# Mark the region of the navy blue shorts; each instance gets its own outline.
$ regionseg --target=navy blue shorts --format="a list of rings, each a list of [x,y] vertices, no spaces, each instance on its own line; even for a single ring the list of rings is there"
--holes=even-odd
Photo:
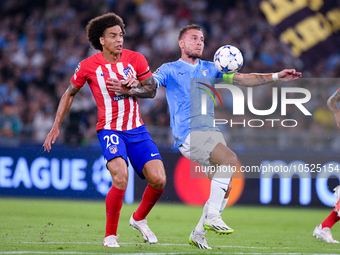
[[[107,162],[116,157],[121,157],[125,160],[128,166],[127,156],[129,158],[132,166],[137,174],[140,178],[145,179],[144,175],[142,173],[143,168],[146,163],[151,160],[158,159],[162,160],[161,156],[155,143],[153,142],[149,133],[144,125],[139,127],[131,130],[125,131],[120,131],[108,130],[104,129],[100,131],[97,135],[101,145],[103,151],[104,157]]]

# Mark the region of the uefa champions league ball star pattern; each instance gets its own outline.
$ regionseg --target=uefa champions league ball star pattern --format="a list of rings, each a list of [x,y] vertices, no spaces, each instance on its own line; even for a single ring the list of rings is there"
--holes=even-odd
[[[226,45],[221,47],[215,52],[214,59],[215,66],[219,71],[223,73],[228,74],[234,73],[240,70],[243,64],[243,58],[242,54],[240,50],[234,46],[230,45]]]

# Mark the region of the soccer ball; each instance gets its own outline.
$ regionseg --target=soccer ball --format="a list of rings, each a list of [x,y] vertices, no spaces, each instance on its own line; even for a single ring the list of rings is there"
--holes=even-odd
[[[228,74],[234,73],[240,70],[243,64],[243,58],[242,54],[240,50],[234,46],[230,45],[226,45],[221,47],[215,52],[214,57],[214,62],[215,66],[219,71],[223,73]]]

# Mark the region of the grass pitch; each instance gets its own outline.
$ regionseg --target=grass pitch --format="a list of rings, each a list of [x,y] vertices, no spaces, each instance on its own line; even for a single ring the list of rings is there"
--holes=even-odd
[[[107,248],[102,246],[105,228],[105,201],[76,201],[25,199],[0,199],[0,254],[121,254],[126,253],[137,254],[255,254],[340,254],[340,244],[328,244],[316,239],[312,235],[314,227],[324,219],[330,213],[331,209],[320,209],[304,208],[298,209],[282,207],[248,207],[234,206],[230,208],[226,208],[222,215],[227,224],[236,231],[231,235],[225,236],[209,232],[205,235],[212,250],[200,250],[188,245],[188,239],[189,235],[201,216],[202,207],[191,207],[180,204],[157,204],[148,217],[149,226],[157,235],[159,243],[154,245],[144,243],[141,234],[127,224],[133,211],[137,208],[137,204],[129,205],[124,203],[118,228],[120,248]],[[332,228],[333,237],[340,241],[340,223]]]

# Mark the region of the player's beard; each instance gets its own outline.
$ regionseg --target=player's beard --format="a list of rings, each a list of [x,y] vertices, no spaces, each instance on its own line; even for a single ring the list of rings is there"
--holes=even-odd
[[[198,59],[196,58],[201,59],[202,57],[202,53],[191,52],[187,52],[189,53],[186,53],[188,57],[189,58],[194,59]]]

